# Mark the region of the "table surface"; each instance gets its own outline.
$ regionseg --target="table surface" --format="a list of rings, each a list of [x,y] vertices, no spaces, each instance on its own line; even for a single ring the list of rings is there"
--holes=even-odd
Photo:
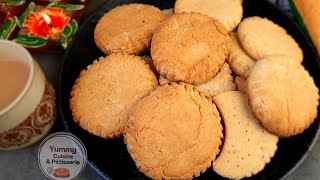
[[[39,143],[32,146],[21,150],[5,152],[6,151],[0,151],[0,179],[6,179],[15,180],[28,179],[41,180],[46,178],[42,173],[39,168],[37,158],[37,154]],[[320,140],[318,140],[314,147],[305,160],[301,166],[292,174],[286,179],[290,180],[302,179],[315,180],[320,180]],[[38,62],[49,79],[54,85],[57,89],[58,76],[62,59],[62,54],[54,54],[36,53],[32,53],[34,59]],[[103,179],[100,175],[93,170],[88,164],[85,169],[81,175],[77,179],[81,180],[90,179],[98,180]],[[86,14],[88,15],[92,13],[94,9],[106,1],[107,0],[90,0],[88,6]],[[55,125],[54,129],[61,129],[61,123],[59,119],[58,119]]]

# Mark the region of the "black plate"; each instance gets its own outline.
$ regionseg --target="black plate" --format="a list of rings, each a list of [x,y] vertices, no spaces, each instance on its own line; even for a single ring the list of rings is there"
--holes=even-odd
[[[155,5],[161,9],[171,8],[175,5],[173,0],[110,0],[98,9],[79,29],[73,40],[66,51],[62,71],[60,75],[58,98],[59,112],[64,124],[65,129],[78,136],[86,146],[88,152],[89,164],[99,173],[106,178],[119,179],[148,179],[144,175],[137,170],[133,161],[127,151],[122,138],[110,139],[103,139],[95,136],[85,131],[73,122],[69,106],[69,102],[71,87],[81,71],[94,60],[104,55],[95,45],[93,34],[95,26],[100,17],[106,12],[115,7],[122,4],[135,2]],[[296,169],[304,159],[316,141],[319,130],[319,125],[320,121],[318,117],[313,124],[302,134],[290,138],[280,139],[278,146],[278,151],[270,163],[265,167],[263,171],[249,179],[279,179],[285,177]],[[299,44],[303,50],[304,56],[303,64],[308,71],[313,76],[318,87],[320,87],[320,76],[317,75],[320,70],[318,57],[313,47],[296,23],[291,20],[274,6],[265,1],[257,0],[244,0],[244,17],[257,16],[266,17],[285,28],[288,32]],[[199,179],[224,179],[213,172],[212,168],[208,168],[206,172],[199,177]]]

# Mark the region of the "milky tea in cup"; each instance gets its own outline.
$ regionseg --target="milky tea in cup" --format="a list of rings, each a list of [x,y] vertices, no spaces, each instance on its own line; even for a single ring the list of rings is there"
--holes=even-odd
[[[12,59],[0,59],[0,96],[0,111],[11,104],[22,91],[26,85],[27,83],[28,77],[30,73],[30,70],[27,64],[18,60]]]
[[[42,70],[35,60],[34,61],[29,52],[23,47],[13,42],[4,40],[0,40],[0,150],[10,150],[19,149],[30,145],[40,140],[47,135],[54,123],[56,115],[55,92],[52,86],[45,76]]]

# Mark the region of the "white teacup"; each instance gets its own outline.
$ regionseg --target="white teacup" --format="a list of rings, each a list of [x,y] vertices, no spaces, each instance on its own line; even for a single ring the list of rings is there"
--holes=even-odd
[[[50,130],[54,123],[56,116],[55,91],[53,87],[47,79],[37,62],[35,61],[27,50],[21,46],[13,42],[4,40],[0,40],[0,60],[12,60],[19,61],[27,65],[29,69],[29,75],[25,86],[18,96],[7,106],[0,111],[0,149],[5,150],[12,150],[22,148],[30,145],[42,139]]]

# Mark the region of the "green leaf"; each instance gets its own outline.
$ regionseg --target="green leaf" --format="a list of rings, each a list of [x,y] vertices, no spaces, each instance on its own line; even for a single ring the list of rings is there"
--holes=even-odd
[[[16,27],[17,23],[18,20],[16,16],[13,17],[8,20],[10,21],[8,21],[3,24],[2,23],[2,27],[0,31],[0,39],[8,39]]]
[[[67,4],[63,3],[51,3],[47,6],[49,7],[60,8],[67,10],[71,10],[76,11],[84,9],[85,6],[83,5]]]
[[[33,48],[37,48],[42,47],[48,44],[49,41],[50,40],[39,37],[23,35],[18,35],[13,41],[17,43],[21,44],[26,47]]]
[[[66,49],[76,31],[78,27],[78,25],[77,21],[73,20],[68,23],[63,31],[63,36],[60,40],[60,42],[63,48]]]
[[[18,27],[22,27],[26,20],[34,10],[35,8],[35,3],[31,2],[27,8],[24,12],[20,17],[18,25],[20,26]]]
[[[296,7],[294,2],[293,0],[289,0],[289,4],[293,13],[297,20],[300,26],[307,35],[311,40],[312,42],[312,39],[306,26],[303,20],[303,19],[300,14]]]
[[[16,6],[20,6],[26,3],[26,1],[24,0],[0,0],[0,3],[6,3],[10,5]]]

